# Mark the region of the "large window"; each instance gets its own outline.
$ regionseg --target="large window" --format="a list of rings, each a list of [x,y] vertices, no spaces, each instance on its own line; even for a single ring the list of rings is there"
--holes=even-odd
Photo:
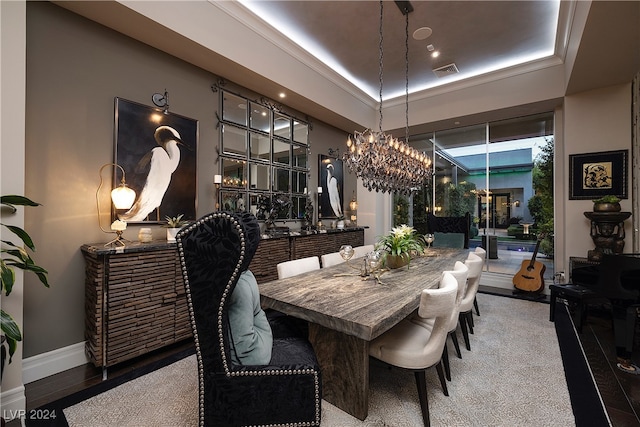
[[[236,94],[221,90],[222,113],[221,124],[221,146],[220,159],[223,179],[218,197],[222,209],[236,211],[250,211],[259,219],[265,219],[271,209],[278,207],[277,218],[282,219],[300,219],[304,216],[309,173],[308,123]]]
[[[413,194],[411,198],[395,197],[394,223],[411,222],[421,232],[427,232],[427,215],[446,216],[463,216],[469,212],[472,219],[470,247],[483,246],[490,251],[486,268],[491,271],[513,275],[520,269],[523,260],[530,260],[540,237],[538,259],[548,267],[544,278],[552,278],[553,274],[553,131],[553,112],[437,132],[425,136],[412,144],[419,150],[431,153],[434,163],[433,181]]]

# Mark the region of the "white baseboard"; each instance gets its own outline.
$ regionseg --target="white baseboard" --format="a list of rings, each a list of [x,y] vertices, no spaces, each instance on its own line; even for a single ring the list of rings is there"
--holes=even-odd
[[[2,412],[0,415],[7,421],[9,421],[18,418],[24,418],[26,405],[26,398],[24,385],[5,391],[0,394],[1,408]]]
[[[75,344],[31,357],[23,359],[23,383],[26,384],[58,373],[90,362],[85,353],[85,341]]]

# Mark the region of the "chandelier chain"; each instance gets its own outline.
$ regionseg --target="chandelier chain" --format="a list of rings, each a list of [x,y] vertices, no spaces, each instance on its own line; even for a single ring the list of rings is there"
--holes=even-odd
[[[405,15],[405,143],[409,144],[409,42],[408,44],[409,36],[409,15],[408,11]]]
[[[383,91],[383,59],[384,55],[383,42],[383,0],[380,0],[380,9],[379,32],[379,130],[382,134],[383,111],[382,113]]]

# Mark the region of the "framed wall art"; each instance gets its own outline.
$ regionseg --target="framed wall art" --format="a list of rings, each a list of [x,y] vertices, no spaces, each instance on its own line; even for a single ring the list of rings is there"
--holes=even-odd
[[[612,151],[570,155],[569,160],[570,189],[569,200],[577,200],[596,199],[606,195],[614,195],[622,199],[627,199],[627,156],[628,150]]]
[[[128,222],[144,222],[159,223],[164,222],[167,216],[173,217],[182,214],[184,220],[196,220],[196,167],[198,136],[198,121],[169,112],[164,113],[161,109],[154,108],[116,97],[115,102],[115,126],[114,130],[115,146],[115,162],[124,168],[128,185],[136,191],[136,199],[132,208],[125,212],[118,212],[117,217]]]
[[[319,157],[319,185],[322,189],[322,193],[318,196],[319,202],[319,214],[321,214],[321,218],[336,218],[345,217],[342,209],[344,197],[343,192],[343,164],[342,160],[320,154]]]

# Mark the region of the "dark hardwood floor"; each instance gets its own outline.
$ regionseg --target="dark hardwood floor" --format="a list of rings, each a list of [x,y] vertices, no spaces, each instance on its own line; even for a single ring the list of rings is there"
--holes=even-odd
[[[606,307],[591,307],[580,338],[585,354],[611,421],[613,427],[640,426],[640,375],[633,375],[619,371],[616,367],[615,351],[609,313]],[[102,379],[102,370],[91,365],[83,365],[25,385],[25,392],[27,400],[27,410],[34,409],[100,383]],[[190,348],[194,345],[189,340],[160,350],[109,369],[109,378],[113,378],[130,372],[135,369],[163,359],[169,356]],[[517,295],[509,290],[490,288],[481,286],[480,292],[518,298],[533,299],[542,303],[549,303],[545,296],[532,298],[525,295]],[[640,350],[635,350],[634,361],[640,364]],[[20,423],[17,419],[6,425],[10,427],[19,427]],[[635,349],[640,349],[640,333],[637,333]]]

